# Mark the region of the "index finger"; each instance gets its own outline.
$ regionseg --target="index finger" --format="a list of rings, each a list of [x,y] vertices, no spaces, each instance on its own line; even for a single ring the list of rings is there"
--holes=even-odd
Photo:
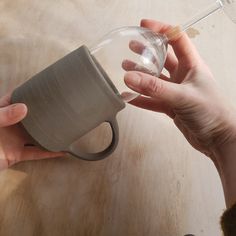
[[[182,32],[178,37],[169,41],[169,43],[173,48],[178,60],[182,60],[190,66],[195,66],[201,59],[195,47],[189,38],[186,33]],[[146,20],[146,19],[141,21],[141,26],[147,28],[148,28],[156,32],[163,34],[167,34],[172,28],[173,30],[173,26],[160,22],[152,20]]]
[[[10,105],[11,95],[11,93],[9,93],[0,98],[0,107],[4,107]]]

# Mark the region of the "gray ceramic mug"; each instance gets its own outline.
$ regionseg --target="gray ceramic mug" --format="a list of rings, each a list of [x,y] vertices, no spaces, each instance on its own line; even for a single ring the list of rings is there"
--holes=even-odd
[[[14,90],[12,97],[12,103],[16,103],[21,102],[26,104],[28,108],[28,113],[25,119],[21,123],[37,144],[50,151],[64,151],[70,153],[75,156],[87,160],[99,160],[104,158],[111,154],[115,149],[118,143],[119,137],[118,125],[116,119],[117,113],[125,107],[125,103],[105,72],[96,60],[90,53],[86,46],[82,46],[39,73]],[[109,122],[113,135],[110,145],[104,150],[98,153],[81,153],[76,144],[81,137],[104,122]]]

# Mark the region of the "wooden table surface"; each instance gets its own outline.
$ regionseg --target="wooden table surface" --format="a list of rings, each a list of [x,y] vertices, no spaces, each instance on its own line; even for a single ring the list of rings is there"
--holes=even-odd
[[[120,136],[120,143],[114,154],[105,160],[91,163],[68,156],[58,159],[21,163],[9,169],[0,172],[0,236],[33,235],[56,236],[91,236],[158,236],[182,236],[190,233],[199,236],[220,235],[219,218],[225,207],[220,180],[212,163],[204,156],[193,149],[166,116],[128,106],[119,114]],[[60,0],[56,1],[46,0],[0,0],[0,96],[15,87],[59,58],[83,44],[90,45],[104,34],[117,27],[128,25],[137,25],[141,18],[153,18],[175,24],[182,22],[199,9],[214,1],[207,0],[168,0],[164,1],[150,0],[119,0]],[[234,101],[236,97],[235,43],[236,39],[236,27],[221,11],[205,21],[198,24],[192,32],[199,32],[193,40],[201,54],[210,66],[223,91]],[[86,149],[92,146],[99,147],[108,141],[107,127],[103,126],[95,131],[82,141],[81,146]]]

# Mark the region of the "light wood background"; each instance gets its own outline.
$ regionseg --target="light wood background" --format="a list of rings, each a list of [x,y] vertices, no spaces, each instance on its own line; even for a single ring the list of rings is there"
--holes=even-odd
[[[221,235],[219,224],[219,218],[225,207],[220,180],[212,163],[204,156],[192,148],[166,116],[128,106],[118,117],[120,126],[121,140],[115,153],[105,160],[92,163],[76,159],[69,156],[58,159],[21,163],[7,170],[0,172],[0,236],[24,235],[65,236],[69,235],[94,236],[146,236],[181,236],[191,233],[197,236]],[[75,49],[82,44],[90,45],[104,34],[117,27],[128,25],[138,25],[141,18],[152,18],[176,24],[184,21],[195,12],[213,1],[207,0],[167,0],[163,1],[153,0],[56,0],[0,0],[0,95],[13,88],[67,53]],[[236,84],[235,55],[236,27],[221,11],[198,25],[194,29],[199,33],[193,40],[200,52],[211,68],[223,90],[232,100],[236,99]],[[92,146],[99,147],[108,141],[107,128],[104,126],[82,141],[81,145],[85,148]]]

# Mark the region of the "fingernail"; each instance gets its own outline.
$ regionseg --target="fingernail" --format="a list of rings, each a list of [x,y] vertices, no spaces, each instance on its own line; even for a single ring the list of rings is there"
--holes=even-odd
[[[141,77],[139,73],[133,72],[130,72],[126,73],[125,77],[125,81],[127,84],[128,85],[132,87],[138,87],[140,85]]]
[[[141,43],[140,45],[140,42],[136,40],[131,40],[129,44],[131,46],[129,47],[134,47],[142,45]]]
[[[25,104],[14,104],[11,106],[10,115],[12,117],[16,117],[24,115],[27,111],[27,108]]]
[[[145,23],[145,22],[149,20],[150,19],[146,19],[145,18],[141,19],[141,25]]]

